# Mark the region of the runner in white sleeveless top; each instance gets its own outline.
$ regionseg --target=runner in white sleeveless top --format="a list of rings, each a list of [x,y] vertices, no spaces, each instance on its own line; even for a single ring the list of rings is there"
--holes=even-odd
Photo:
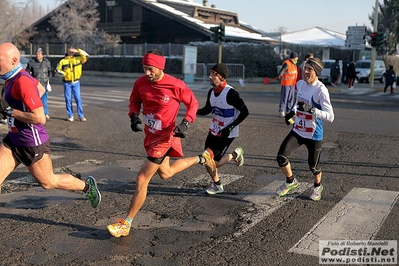
[[[240,95],[232,86],[228,85],[226,79],[228,75],[228,67],[224,64],[220,63],[213,66],[209,76],[212,87],[208,92],[205,106],[197,111],[197,115],[205,115],[212,114],[212,118],[208,135],[205,142],[205,148],[214,154],[215,168],[213,169],[206,165],[207,170],[212,179],[211,185],[206,189],[206,193],[211,194],[219,194],[224,192],[224,188],[219,176],[217,168],[218,168],[232,160],[236,162],[237,166],[242,166],[244,163],[244,150],[239,146],[231,153],[226,153],[229,147],[235,138],[239,136],[239,124],[248,116],[249,112],[247,107]]]

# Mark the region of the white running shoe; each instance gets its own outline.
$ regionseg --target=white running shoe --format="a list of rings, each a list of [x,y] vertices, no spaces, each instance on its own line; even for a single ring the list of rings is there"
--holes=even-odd
[[[321,185],[317,187],[313,187],[313,189],[312,193],[309,198],[314,201],[319,201],[321,198],[321,194],[324,189],[323,185]]]
[[[243,154],[244,156],[244,151],[240,145],[239,147],[237,147],[234,151],[237,155],[236,159],[234,159],[236,163],[237,167],[242,166],[244,163],[244,159]]]
[[[220,185],[216,185],[213,181],[212,183],[206,190],[207,193],[212,195],[215,194],[220,194],[224,192],[224,189],[222,184]]]
[[[292,183],[289,183],[285,182],[281,185],[280,185],[276,191],[276,194],[281,197],[286,195],[289,191],[298,187],[299,183],[295,177]]]

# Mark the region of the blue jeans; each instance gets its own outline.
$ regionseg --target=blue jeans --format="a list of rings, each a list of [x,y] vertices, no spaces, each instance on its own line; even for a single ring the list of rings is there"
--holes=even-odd
[[[64,82],[64,94],[66,106],[66,111],[68,115],[68,117],[73,117],[74,115],[73,111],[72,98],[72,94],[74,98],[77,106],[77,110],[79,118],[84,117],[82,102],[80,94],[80,81],[77,81],[73,83]]]
[[[42,95],[41,100],[42,101],[45,115],[49,115],[48,108],[48,93],[47,91]]]
[[[280,114],[282,112],[289,113],[293,107],[293,106],[295,102],[295,85],[290,85],[292,86],[281,86],[281,92],[280,99],[279,110]]]

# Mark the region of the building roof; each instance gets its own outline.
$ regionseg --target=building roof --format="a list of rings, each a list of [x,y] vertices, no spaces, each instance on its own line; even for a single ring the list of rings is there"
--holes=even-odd
[[[275,40],[271,38],[262,36],[262,32],[261,30],[246,23],[238,20],[238,14],[233,12],[213,7],[205,6],[202,4],[197,3],[190,0],[144,0],[145,6],[150,6],[159,7],[158,11],[173,16],[179,20],[184,20],[184,22],[192,24],[204,30],[208,30],[210,33],[210,27],[219,26],[219,22],[215,23],[211,23],[205,19],[199,19],[199,17],[210,16],[211,11],[219,13],[220,17],[224,18],[226,22],[236,19],[237,24],[231,23],[225,23],[225,34],[226,38],[230,39],[240,40],[238,39],[270,42]],[[189,12],[193,11],[193,13]]]
[[[218,8],[213,5],[208,7],[208,1],[204,0],[202,5],[191,0],[127,0],[135,4],[139,5],[160,15],[169,18],[190,29],[202,36],[211,36],[212,32],[209,28],[219,26],[221,21],[225,26],[225,35],[226,41],[276,43],[280,42],[280,33],[277,37],[260,29],[240,20],[238,13]],[[338,46],[345,46],[346,35],[317,26],[312,28],[297,31],[281,35],[281,42],[309,45]],[[48,22],[50,18],[58,8],[57,8],[33,24],[34,27],[40,24]],[[102,20],[99,24],[100,30],[104,25],[108,26],[107,31],[112,22],[105,23]],[[109,32],[112,34],[118,34],[122,36],[120,32],[120,27],[115,26],[115,32]],[[68,3],[67,1],[60,5],[64,5]],[[132,34],[128,31],[127,35]],[[99,12],[102,12],[102,7]]]
[[[346,35],[341,33],[340,33],[316,26],[316,27],[306,29],[284,34],[281,37],[283,42],[300,44],[307,45],[311,45],[340,46],[344,47],[345,45]]]
[[[127,0],[130,2],[139,5],[160,15],[173,20],[204,35],[211,36],[212,32],[209,28],[219,26],[221,21],[225,26],[225,35],[226,41],[249,41],[270,43],[276,41],[273,38],[261,36],[263,31],[244,22],[239,20],[237,13],[230,11],[217,8],[213,5],[208,7],[207,1],[203,1],[203,4],[196,3],[191,0]],[[40,24],[48,22],[52,15],[56,12],[59,7],[68,3],[68,1],[65,1],[58,7],[34,23],[32,26],[36,27]],[[104,21],[100,21],[99,26],[100,30],[104,25],[108,27],[105,31],[109,30],[113,23],[112,21],[108,21],[108,25]],[[123,36],[117,29],[110,34],[117,34]],[[106,5],[102,2],[108,0],[102,0],[99,4]],[[100,8],[100,12],[103,12],[103,8]]]

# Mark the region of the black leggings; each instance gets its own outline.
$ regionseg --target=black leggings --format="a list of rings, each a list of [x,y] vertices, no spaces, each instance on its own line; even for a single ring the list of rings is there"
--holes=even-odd
[[[287,136],[282,143],[278,152],[277,161],[280,167],[286,166],[289,162],[288,158],[291,154],[291,153],[302,145],[306,145],[308,152],[308,164],[310,169],[314,175],[320,174],[321,170],[319,166],[319,162],[322,146],[322,141],[317,141],[309,139],[304,138],[298,135],[298,134],[291,130]]]
[[[220,161],[220,160],[225,154],[227,150],[235,138],[219,137],[214,136],[212,133],[208,132],[208,135],[205,142],[205,149],[210,148],[214,154],[214,160],[218,162]]]

